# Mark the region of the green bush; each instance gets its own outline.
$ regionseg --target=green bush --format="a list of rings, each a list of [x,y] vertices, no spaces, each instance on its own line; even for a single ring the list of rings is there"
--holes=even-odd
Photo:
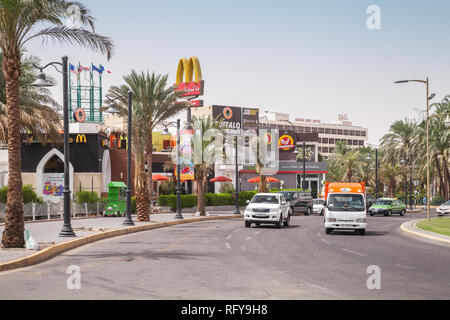
[[[23,199],[23,203],[27,204],[32,202],[39,203],[43,203],[43,199],[37,196],[37,195],[34,191],[31,185],[26,185],[22,187]],[[7,187],[4,187],[0,189],[0,202],[2,203],[6,203],[7,201]]]
[[[207,193],[209,194],[205,194],[205,206],[226,206],[233,205],[234,203],[234,197],[230,194],[224,193],[226,194],[219,194]]]
[[[78,204],[87,203],[96,203],[100,202],[100,199],[97,193],[95,192],[92,193],[91,191],[79,191],[75,196],[77,205]]]
[[[256,191],[243,191],[239,193],[239,204],[240,206],[244,206],[248,205],[245,203],[249,200],[252,200],[254,196],[259,192]]]
[[[231,194],[235,193],[235,187],[234,187],[232,182],[222,182],[221,184],[220,182],[219,192],[222,194]]]
[[[445,202],[443,197],[441,196],[437,196],[432,199],[431,205],[435,206],[439,206],[443,204]]]
[[[175,211],[177,207],[177,196],[175,195],[161,195],[159,198],[159,206],[163,206],[163,207],[167,206],[171,208],[172,211]],[[181,205],[182,209],[185,208],[192,208],[196,206],[197,206],[197,195],[182,195],[181,198]]]
[[[131,213],[135,213],[133,214],[137,213],[136,197],[132,197],[131,202]]]

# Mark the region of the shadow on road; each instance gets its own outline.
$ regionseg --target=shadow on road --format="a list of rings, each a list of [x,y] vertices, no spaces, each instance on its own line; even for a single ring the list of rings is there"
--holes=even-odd
[[[350,231],[333,231],[333,234],[331,235],[338,236],[351,236],[362,237],[358,233]],[[390,234],[389,232],[385,231],[366,231],[365,237],[366,236],[385,236]]]

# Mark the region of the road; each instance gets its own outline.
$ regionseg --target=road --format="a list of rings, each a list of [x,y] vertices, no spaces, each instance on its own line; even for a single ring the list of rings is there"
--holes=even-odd
[[[402,234],[398,227],[406,220],[426,216],[422,214],[415,214],[408,217],[369,217],[369,226],[366,237],[344,232],[326,236],[323,226],[323,216],[294,217],[289,228],[277,229],[270,227],[244,229],[242,220],[205,222],[183,225],[105,240],[78,248],[39,265],[19,270],[0,273],[0,299],[227,299],[427,299],[450,299],[450,251],[448,247],[439,246],[416,240]],[[68,290],[66,283],[69,276],[65,271],[72,265],[79,266],[81,271],[81,290]],[[381,273],[381,289],[369,290],[367,286],[368,266],[379,266]]]

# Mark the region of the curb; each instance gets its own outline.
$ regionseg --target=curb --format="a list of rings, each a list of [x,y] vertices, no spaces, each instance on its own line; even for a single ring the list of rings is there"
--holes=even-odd
[[[420,229],[416,226],[418,222],[424,221],[423,219],[421,220],[415,220],[406,222],[401,225],[401,230],[406,233],[410,235],[414,236],[418,238],[422,238],[434,241],[435,242],[439,242],[439,244],[443,244],[450,245],[450,239],[447,239],[435,236],[430,233],[432,232],[428,232],[424,230]]]
[[[183,224],[208,221],[228,219],[235,219],[243,217],[241,216],[236,216],[217,216],[197,218],[150,224],[122,229],[108,231],[85,237],[53,246],[53,247],[48,248],[29,256],[16,260],[7,262],[0,264],[0,272],[31,266],[41,263],[54,257],[61,253],[87,244],[101,240],[115,237],[130,234],[173,226]]]

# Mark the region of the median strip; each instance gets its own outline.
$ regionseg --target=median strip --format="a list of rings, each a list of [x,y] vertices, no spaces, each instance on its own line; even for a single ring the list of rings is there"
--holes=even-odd
[[[108,231],[80,238],[53,246],[38,252],[30,256],[0,264],[0,272],[26,267],[38,264],[48,260],[63,252],[97,241],[114,237],[162,228],[183,224],[208,221],[232,219],[241,218],[241,216],[231,215],[233,216],[222,216],[204,217],[181,220],[149,224],[127,228]]]

